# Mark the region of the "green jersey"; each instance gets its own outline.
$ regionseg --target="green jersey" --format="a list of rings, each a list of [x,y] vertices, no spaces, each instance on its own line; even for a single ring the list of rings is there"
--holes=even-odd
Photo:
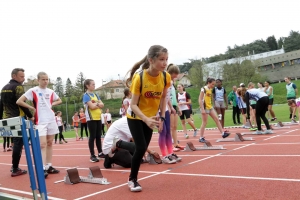
[[[269,86],[266,91],[266,93],[269,97],[269,99],[273,99],[273,88],[271,86]],[[270,89],[272,88],[272,92],[270,95]]]
[[[295,84],[291,82],[291,83],[286,85],[287,93],[287,98],[297,97],[296,96],[295,88],[296,89],[297,88]]]

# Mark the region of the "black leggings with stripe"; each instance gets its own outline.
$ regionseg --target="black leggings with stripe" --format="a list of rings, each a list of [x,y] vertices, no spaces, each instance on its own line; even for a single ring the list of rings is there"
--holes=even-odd
[[[147,126],[148,125],[141,120],[132,119],[128,118],[127,121],[128,121],[128,125],[134,141],[135,145],[135,150],[132,158],[131,167],[131,172],[128,180],[137,179],[138,173],[141,163],[141,161],[147,149],[152,137],[153,130]]]

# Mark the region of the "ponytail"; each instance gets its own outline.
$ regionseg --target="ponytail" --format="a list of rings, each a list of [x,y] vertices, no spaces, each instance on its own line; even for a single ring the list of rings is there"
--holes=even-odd
[[[205,84],[206,86],[207,84],[212,82],[216,80],[213,78],[208,77]]]

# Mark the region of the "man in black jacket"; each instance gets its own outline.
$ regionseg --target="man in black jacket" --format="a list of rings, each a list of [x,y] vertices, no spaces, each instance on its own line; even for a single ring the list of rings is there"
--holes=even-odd
[[[1,91],[0,108],[0,120],[15,117],[22,116],[22,117],[26,115],[30,120],[34,120],[33,116],[30,111],[26,108],[18,106],[16,102],[24,93],[24,89],[22,85],[25,79],[24,69],[20,68],[14,68],[11,73],[11,79],[7,85],[5,85]],[[12,155],[12,171],[11,176],[13,177],[28,173],[27,171],[19,168],[19,164],[22,152],[23,144],[23,139],[24,138],[20,137],[13,138],[14,143]]]

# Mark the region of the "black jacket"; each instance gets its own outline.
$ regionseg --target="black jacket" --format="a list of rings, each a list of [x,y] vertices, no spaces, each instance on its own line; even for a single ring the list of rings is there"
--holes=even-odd
[[[7,85],[5,85],[1,91],[0,108],[0,119],[13,118],[11,117],[25,116],[25,115],[29,118],[33,117],[31,113],[28,108],[25,108],[17,105],[16,102],[25,92],[23,86],[18,82],[12,79]]]

